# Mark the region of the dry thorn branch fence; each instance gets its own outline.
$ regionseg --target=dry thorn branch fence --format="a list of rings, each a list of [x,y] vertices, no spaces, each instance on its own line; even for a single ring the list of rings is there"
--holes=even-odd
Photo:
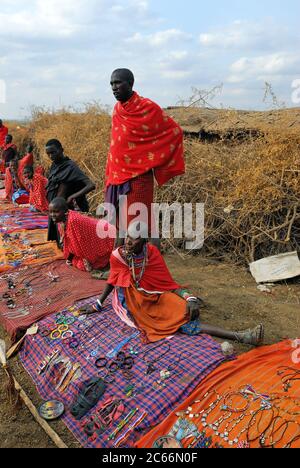
[[[299,249],[300,241],[300,109],[289,109],[255,113],[230,110],[172,108],[168,111],[186,130],[185,149],[187,168],[186,175],[157,190],[157,202],[205,203],[205,254],[217,258],[228,258],[243,263],[274,254]],[[88,105],[84,112],[79,113],[69,109],[55,113],[39,110],[34,111],[29,131],[44,165],[50,165],[44,154],[44,143],[51,138],[57,138],[63,142],[65,153],[75,160],[96,181],[97,189],[91,198],[92,211],[103,201],[104,173],[110,138],[110,114],[97,105]],[[171,244],[176,248],[182,247],[182,242],[174,239]]]

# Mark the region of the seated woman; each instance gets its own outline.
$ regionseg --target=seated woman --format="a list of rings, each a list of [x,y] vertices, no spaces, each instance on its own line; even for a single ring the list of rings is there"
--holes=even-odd
[[[47,197],[46,187],[48,182],[47,178],[42,175],[39,171],[35,173],[32,166],[26,166],[24,169],[23,174],[26,188],[29,192],[29,202],[31,211],[35,211],[44,213],[48,213],[49,206],[48,202]]]
[[[116,236],[116,230],[114,226],[110,225],[105,221],[92,218],[78,212],[69,210],[65,198],[56,198],[49,204],[49,215],[53,223],[57,225],[60,236],[60,244],[68,264],[73,266],[83,271],[102,270],[109,266],[109,260],[113,249]]]
[[[9,167],[5,170],[5,185],[6,199],[11,201],[17,204],[29,204],[29,194],[26,189],[24,183],[22,166],[17,159],[13,159],[10,163]]]
[[[264,335],[264,328],[261,324],[252,330],[241,332],[232,332],[209,325],[201,323],[200,318],[201,300],[181,288],[173,279],[162,256],[157,248],[149,243],[146,239],[148,228],[146,224],[133,222],[129,227],[125,246],[119,248],[112,253],[110,264],[111,268],[107,286],[102,295],[93,307],[81,312],[88,313],[101,312],[103,304],[109,295],[114,291],[113,304],[115,312],[129,325],[134,326],[143,331],[149,342],[155,342],[173,335],[179,331],[189,335],[194,335],[202,333],[247,344],[258,345],[262,343]]]

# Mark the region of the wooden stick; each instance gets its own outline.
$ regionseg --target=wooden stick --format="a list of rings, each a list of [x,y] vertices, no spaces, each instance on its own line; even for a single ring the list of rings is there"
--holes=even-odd
[[[20,393],[20,396],[27,407],[33,416],[34,418],[50,438],[58,448],[64,448],[64,449],[68,448],[62,440],[58,435],[49,425],[46,421],[41,418],[37,410],[25,392],[15,378],[14,379],[15,386],[16,390]]]

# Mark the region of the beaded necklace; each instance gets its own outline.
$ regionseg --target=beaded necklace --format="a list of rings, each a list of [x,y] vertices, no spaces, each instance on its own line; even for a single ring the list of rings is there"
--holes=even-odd
[[[141,281],[144,275],[147,264],[148,258],[148,253],[147,244],[145,244],[143,248],[143,252],[142,253],[138,255],[132,254],[128,254],[126,251],[125,246],[122,250],[123,257],[125,258],[128,264],[134,280],[136,287],[139,288],[140,284]],[[137,270],[140,270],[139,274],[137,274]]]

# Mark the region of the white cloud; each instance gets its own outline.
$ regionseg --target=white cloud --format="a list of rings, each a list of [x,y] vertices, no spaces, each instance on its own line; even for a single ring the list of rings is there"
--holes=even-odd
[[[167,29],[169,30],[159,31],[149,35],[143,35],[139,32],[130,37],[125,40],[129,43],[144,44],[154,47],[158,47],[165,46],[176,41],[184,41],[191,40],[192,36],[180,30],[176,29]]]
[[[54,107],[61,103],[68,105],[86,100],[101,100],[106,104],[115,104],[109,85],[111,71],[119,66],[132,69],[136,77],[136,90],[164,105],[176,104],[179,96],[188,96],[192,87],[208,90],[224,81],[227,103],[232,99],[234,105],[240,103],[244,108],[256,101],[255,96],[262,94],[260,80],[264,79],[278,84],[279,92],[290,89],[292,80],[298,78],[300,70],[297,31],[288,30],[280,20],[242,21],[231,22],[226,26],[215,28],[212,16],[204,24],[209,25],[203,31],[192,29],[191,21],[187,22],[185,16],[176,21],[176,2],[169,18],[154,9],[168,11],[156,0],[0,0],[0,36],[2,51],[0,58],[0,80],[5,81],[7,88],[6,104],[0,106],[2,117],[6,115],[13,116],[26,114],[29,106],[33,104]],[[199,2],[193,14],[199,15],[201,6]],[[252,92],[242,92],[251,88]]]
[[[278,53],[265,56],[251,57],[243,57],[232,64],[230,68],[232,73],[228,78],[228,82],[233,83],[241,82],[251,78],[256,80],[269,79],[276,76],[289,75],[296,73],[300,68],[300,58],[299,54],[289,53]]]
[[[213,49],[235,49],[239,50],[244,49],[271,49],[282,46],[285,41],[291,42],[290,31],[282,25],[279,25],[271,20],[267,20],[259,22],[255,22],[236,20],[230,26],[211,32],[206,32],[199,35],[199,42],[203,47]]]

